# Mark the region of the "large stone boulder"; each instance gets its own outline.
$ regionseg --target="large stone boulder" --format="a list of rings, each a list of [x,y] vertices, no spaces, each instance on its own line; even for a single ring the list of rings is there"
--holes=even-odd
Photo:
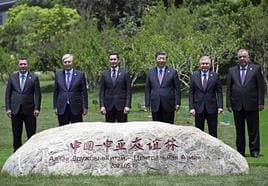
[[[76,175],[80,174],[99,175],[116,175],[133,174],[156,173],[175,175],[192,175],[201,174],[218,175],[244,173],[248,173],[249,169],[246,159],[233,149],[219,140],[205,133],[194,127],[173,125],[157,122],[146,122],[110,123],[92,122],[94,123],[83,122],[50,129],[41,132],[35,135],[13,154],[5,163],[2,170],[14,176],[27,175],[33,173],[39,173],[45,175],[53,174],[56,175]]]

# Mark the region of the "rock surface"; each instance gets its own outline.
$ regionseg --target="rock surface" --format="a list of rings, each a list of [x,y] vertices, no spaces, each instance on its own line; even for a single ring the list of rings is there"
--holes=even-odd
[[[248,173],[249,169],[246,159],[233,149],[219,140],[205,133],[194,127],[173,125],[157,122],[143,122],[113,123],[91,122],[93,123],[83,122],[50,129],[41,132],[35,135],[13,154],[5,163],[2,170],[14,176],[26,175],[36,173],[47,175],[51,174],[58,175],[76,175],[80,174],[99,175],[114,175],[156,173],[161,173],[173,175],[192,175],[201,174],[218,175],[244,173]]]

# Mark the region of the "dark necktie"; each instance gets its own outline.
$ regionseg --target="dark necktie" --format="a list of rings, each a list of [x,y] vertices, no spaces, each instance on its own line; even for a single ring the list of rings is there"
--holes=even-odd
[[[241,81],[242,86],[243,85],[245,80],[246,70],[247,69],[243,68],[241,70],[241,76],[240,74]]]
[[[207,88],[207,84],[208,82],[206,74],[204,72],[203,77],[203,81],[202,85],[204,90],[208,89]]]
[[[162,83],[163,77],[163,70],[161,69],[159,69],[158,78],[160,85]]]
[[[116,80],[116,69],[114,67],[112,70],[112,80],[114,84]]]
[[[23,91],[25,84],[25,75],[23,73],[21,76],[20,88],[22,92]]]

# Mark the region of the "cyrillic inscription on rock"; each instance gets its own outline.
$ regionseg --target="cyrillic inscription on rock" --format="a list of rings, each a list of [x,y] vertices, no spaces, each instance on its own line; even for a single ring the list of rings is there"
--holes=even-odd
[[[6,162],[2,170],[14,176],[25,175],[32,173],[66,175],[90,174],[91,175],[116,175],[133,174],[156,173],[162,173],[174,175],[192,175],[205,173],[212,175],[217,175],[243,173],[248,173],[248,165],[246,160],[235,150],[225,144],[221,141],[193,127],[173,125],[157,122],[139,122],[117,123],[116,124],[108,123],[94,122],[90,123],[84,122],[46,130],[35,135],[9,158]]]

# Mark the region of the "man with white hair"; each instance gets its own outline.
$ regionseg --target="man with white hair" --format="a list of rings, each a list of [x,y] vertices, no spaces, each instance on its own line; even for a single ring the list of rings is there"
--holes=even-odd
[[[202,56],[199,61],[199,66],[200,70],[195,72],[191,76],[190,86],[189,93],[189,106],[190,112],[195,118],[195,126],[204,132],[204,126],[205,120],[207,121],[209,134],[217,138],[217,131],[218,113],[223,113],[223,99],[221,83],[218,74],[210,70],[211,64],[211,60],[209,56]]]
[[[259,111],[262,111],[264,108],[264,80],[263,75],[261,71],[261,66],[250,63],[250,60],[248,51],[244,49],[240,49],[237,54],[238,59],[237,64],[229,69],[227,77],[227,88],[226,99],[228,111],[233,112],[236,130],[236,142],[237,150],[241,155],[245,156],[245,146],[246,142],[245,133],[245,123],[247,123],[249,144],[250,155],[257,158],[260,154],[260,145],[259,122]]]
[[[71,123],[80,122],[84,121],[82,115],[86,115],[88,111],[88,95],[86,85],[86,78],[84,73],[78,70],[74,69],[74,56],[71,54],[65,54],[62,58],[62,62],[64,69],[56,73],[54,86],[53,107],[57,116],[58,116],[59,126],[65,125]]]

